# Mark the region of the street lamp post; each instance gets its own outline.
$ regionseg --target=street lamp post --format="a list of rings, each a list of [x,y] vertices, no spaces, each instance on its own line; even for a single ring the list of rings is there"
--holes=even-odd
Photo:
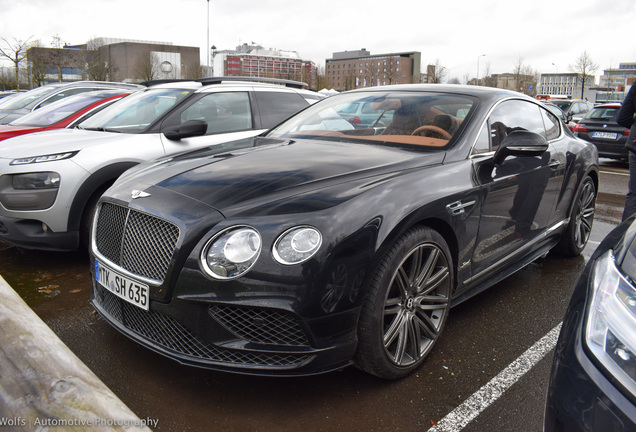
[[[209,42],[210,36],[210,14],[209,10],[210,6],[210,0],[207,0],[207,41],[206,45],[207,57],[207,65],[208,71],[207,69],[206,74],[209,73],[210,61],[210,40]]]
[[[477,72],[476,85],[479,85],[479,75],[480,69],[479,67],[480,57],[486,56],[486,54],[485,54],[478,56],[477,61]]]

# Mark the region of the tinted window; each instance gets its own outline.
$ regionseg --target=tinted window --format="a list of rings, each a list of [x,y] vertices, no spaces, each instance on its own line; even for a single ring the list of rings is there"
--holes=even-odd
[[[298,94],[289,92],[264,92],[256,91],[255,95],[261,119],[262,128],[271,128],[310,104]]]
[[[546,137],[546,133],[540,107],[533,103],[521,100],[510,100],[502,103],[492,112],[489,123],[491,131],[492,150],[496,150],[507,135],[516,130],[525,130],[537,133]]]
[[[206,135],[252,129],[252,119],[248,92],[220,92],[205,94],[194,103],[185,109],[180,115],[180,123],[182,124],[187,121],[192,120],[198,120],[205,121],[208,126]],[[176,124],[173,118],[164,123],[164,126]]]
[[[584,118],[590,119],[605,120],[615,120],[617,114],[620,108],[621,107],[615,106],[609,106],[603,107],[602,105],[591,110]]]

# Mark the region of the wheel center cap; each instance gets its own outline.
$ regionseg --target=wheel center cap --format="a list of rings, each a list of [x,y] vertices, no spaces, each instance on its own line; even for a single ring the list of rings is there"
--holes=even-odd
[[[406,304],[406,308],[410,310],[412,310],[414,305],[414,298],[411,297],[407,299]]]

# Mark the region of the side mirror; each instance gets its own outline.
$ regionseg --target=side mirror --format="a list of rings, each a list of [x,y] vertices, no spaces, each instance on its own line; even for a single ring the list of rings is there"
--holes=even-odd
[[[186,138],[198,136],[202,136],[206,134],[208,126],[206,122],[199,120],[190,120],[180,125],[163,128],[162,132],[168,139],[173,140],[180,140]]]
[[[548,148],[548,142],[542,135],[524,130],[520,130],[512,132],[506,136],[495,153],[494,158],[495,165],[501,165],[508,156],[541,156]]]
[[[573,118],[573,114],[571,113],[570,113],[566,115],[566,121],[567,123],[571,122]]]

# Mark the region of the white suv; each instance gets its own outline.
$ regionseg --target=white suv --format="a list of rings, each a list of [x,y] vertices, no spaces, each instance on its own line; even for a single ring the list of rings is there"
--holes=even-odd
[[[119,175],[129,168],[143,161],[228,141],[253,137],[268,129],[322,97],[317,93],[302,89],[305,84],[291,81],[267,80],[285,85],[247,81],[239,78],[207,78],[193,81],[175,81],[155,85],[124,98],[80,124],[79,128],[42,132],[9,139],[0,143],[0,239],[25,248],[56,250],[74,250],[87,241],[94,207],[97,200]]]

